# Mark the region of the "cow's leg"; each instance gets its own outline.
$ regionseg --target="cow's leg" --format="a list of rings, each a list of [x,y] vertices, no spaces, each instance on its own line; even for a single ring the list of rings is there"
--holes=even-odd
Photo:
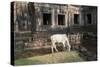
[[[68,39],[67,41],[67,46],[69,52],[71,48],[71,44],[70,46]]]
[[[56,45],[57,44],[53,43],[53,46],[55,49],[57,53],[58,51],[56,47]]]
[[[53,47],[54,49],[53,44],[55,42],[51,41],[51,50],[53,54],[54,52]]]
[[[68,46],[68,51],[72,50],[71,49],[71,46],[69,44]]]
[[[53,54],[54,53],[53,46],[51,46],[51,50]]]
[[[65,51],[66,49],[65,42],[62,42],[63,46],[63,50]]]

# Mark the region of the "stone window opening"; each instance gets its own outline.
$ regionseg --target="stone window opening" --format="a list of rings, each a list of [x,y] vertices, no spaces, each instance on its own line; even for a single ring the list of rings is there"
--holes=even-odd
[[[87,17],[87,24],[92,24],[92,20],[91,22],[92,18],[91,14],[87,14],[86,19]]]
[[[58,15],[58,25],[65,25],[65,15]]]
[[[74,24],[79,24],[79,14],[74,14]]]
[[[51,14],[47,13],[43,13],[43,25],[51,25]]]

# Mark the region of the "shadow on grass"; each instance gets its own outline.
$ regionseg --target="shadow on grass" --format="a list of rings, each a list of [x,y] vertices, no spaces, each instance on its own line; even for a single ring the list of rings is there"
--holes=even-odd
[[[27,50],[16,52],[15,53],[15,59],[19,59],[26,58],[30,57],[41,56],[53,53],[51,52],[51,48],[47,48],[43,49],[45,48],[41,48],[39,49],[33,49]],[[62,46],[58,46],[57,48],[59,51],[59,52],[63,51],[63,47]]]
[[[22,59],[15,60],[15,65],[28,65],[41,64],[49,64],[62,63],[76,62],[81,62],[85,60],[80,57],[78,52],[74,51],[69,52],[65,51],[66,52],[59,52],[52,54],[48,54],[40,56],[35,56]]]

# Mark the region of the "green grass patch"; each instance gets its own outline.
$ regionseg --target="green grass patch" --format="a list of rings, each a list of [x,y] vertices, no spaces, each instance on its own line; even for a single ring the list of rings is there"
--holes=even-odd
[[[40,56],[36,56],[22,59],[15,60],[15,65],[28,65],[41,64],[46,64],[59,63],[73,62],[78,62],[85,61],[79,56],[78,52],[74,51],[70,51],[72,52],[60,52],[52,54],[48,54]]]

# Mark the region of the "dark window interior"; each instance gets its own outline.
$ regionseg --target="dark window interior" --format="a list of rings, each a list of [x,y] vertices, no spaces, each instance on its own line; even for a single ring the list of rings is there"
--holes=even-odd
[[[65,15],[58,15],[58,25],[64,25],[65,23]]]
[[[51,14],[45,13],[43,13],[43,25],[51,25]]]
[[[74,14],[74,24],[79,24],[79,14]]]
[[[87,23],[90,24],[91,24],[91,14],[87,14]]]

